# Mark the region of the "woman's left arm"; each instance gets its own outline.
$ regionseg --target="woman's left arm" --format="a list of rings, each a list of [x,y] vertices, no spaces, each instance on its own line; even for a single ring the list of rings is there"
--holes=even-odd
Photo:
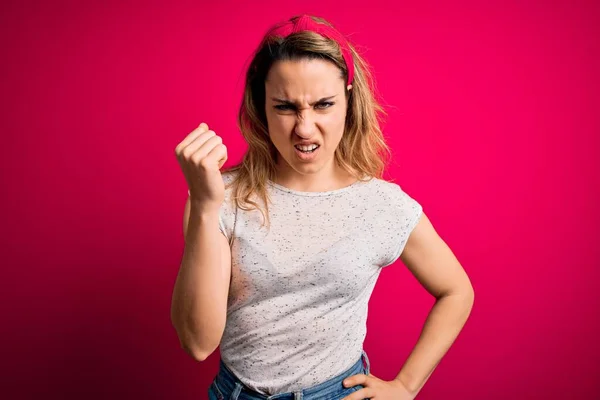
[[[349,387],[360,384],[366,387],[344,398],[344,400],[353,400],[374,397],[378,399],[414,399],[457,337],[470,315],[474,300],[474,291],[468,276],[451,250],[435,230],[427,216],[423,213],[418,224],[411,233],[400,257],[402,261],[421,284],[436,300],[426,319],[418,341],[395,379],[391,381],[384,381],[370,374],[368,376],[361,374],[345,379],[344,386]]]
[[[367,375],[361,374],[352,376],[344,380],[344,386],[349,387],[363,384],[363,388],[347,396],[342,400],[355,400],[367,398],[374,398],[382,400],[409,400],[414,399],[457,337],[468,318],[473,306],[474,292],[468,276],[448,246],[436,232],[424,212],[419,222],[410,234],[400,258],[413,275],[436,300],[428,315],[416,345],[406,360],[397,377],[390,381],[384,381],[371,374]]]
[[[414,276],[429,293],[437,299],[429,313],[417,342],[395,380],[399,381],[414,397],[418,393],[457,337],[469,317],[474,301],[474,291],[470,281],[465,271],[449,247],[438,234],[432,225],[428,217],[423,213],[419,222],[412,232],[400,257],[402,261]]]

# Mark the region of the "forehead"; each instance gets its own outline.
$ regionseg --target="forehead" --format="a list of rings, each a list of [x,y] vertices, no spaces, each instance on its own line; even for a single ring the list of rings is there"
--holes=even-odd
[[[304,60],[286,61],[279,61],[273,64],[267,76],[265,83],[266,91],[270,94],[284,97],[303,96],[320,96],[326,92],[332,95],[344,89],[344,81],[340,69],[331,62],[317,59],[313,60],[302,59]]]

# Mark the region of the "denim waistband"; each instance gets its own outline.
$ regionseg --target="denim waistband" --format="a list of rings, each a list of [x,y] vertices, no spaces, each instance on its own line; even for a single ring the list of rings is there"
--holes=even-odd
[[[316,399],[315,395],[319,394],[318,398],[330,391],[334,391],[342,387],[342,383],[344,379],[350,376],[362,373],[370,374],[370,362],[365,351],[362,349],[360,358],[350,368],[338,375],[326,381],[311,387],[290,392],[268,395],[261,394],[245,386],[221,360],[218,374],[215,381],[220,389],[227,393],[231,393],[230,400],[237,400],[243,390],[243,398],[253,400],[301,400],[306,397]]]

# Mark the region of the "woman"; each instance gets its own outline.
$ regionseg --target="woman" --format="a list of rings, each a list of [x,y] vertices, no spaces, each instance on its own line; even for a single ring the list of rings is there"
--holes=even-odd
[[[220,345],[220,370],[209,389],[210,399],[413,399],[465,324],[473,302],[473,291],[466,273],[430,223],[419,204],[396,184],[381,179],[387,149],[377,118],[383,111],[374,98],[372,80],[366,63],[344,37],[328,21],[302,14],[274,26],[263,38],[248,69],[238,125],[249,146],[241,164],[220,173],[228,155],[220,137],[204,123],[188,135],[175,150],[190,190],[184,213],[185,250],[173,294],[171,318],[183,348],[197,360],[204,360]],[[381,269],[400,258],[429,292],[437,299],[417,344],[395,380],[385,381],[370,374],[369,360],[363,349],[368,302]]]

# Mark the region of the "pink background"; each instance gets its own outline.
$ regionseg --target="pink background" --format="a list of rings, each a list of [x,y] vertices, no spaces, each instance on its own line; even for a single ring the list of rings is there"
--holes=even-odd
[[[470,320],[419,395],[418,399],[590,399],[598,397],[599,321],[599,161],[599,7],[597,2],[505,2],[437,3],[368,1],[370,7],[345,2],[324,6],[321,1],[286,2],[270,1],[259,7],[228,2],[162,4],[157,2],[53,2],[3,1],[0,11],[2,46],[2,261],[1,398],[11,399],[42,398],[83,399],[206,399],[207,388],[217,371],[218,351],[202,364],[194,361],[181,350],[169,316],[171,294],[183,249],[182,214],[188,188],[174,156],[174,147],[203,120],[224,138],[229,150],[229,166],[241,159],[246,147],[235,125],[245,66],[262,33],[274,22],[302,11],[328,18],[357,45],[372,66],[390,115],[384,129],[396,156],[387,173],[418,201],[469,273],[477,294]],[[386,380],[395,377],[416,340],[433,300],[399,262],[383,271],[371,299],[366,344],[374,375]]]

